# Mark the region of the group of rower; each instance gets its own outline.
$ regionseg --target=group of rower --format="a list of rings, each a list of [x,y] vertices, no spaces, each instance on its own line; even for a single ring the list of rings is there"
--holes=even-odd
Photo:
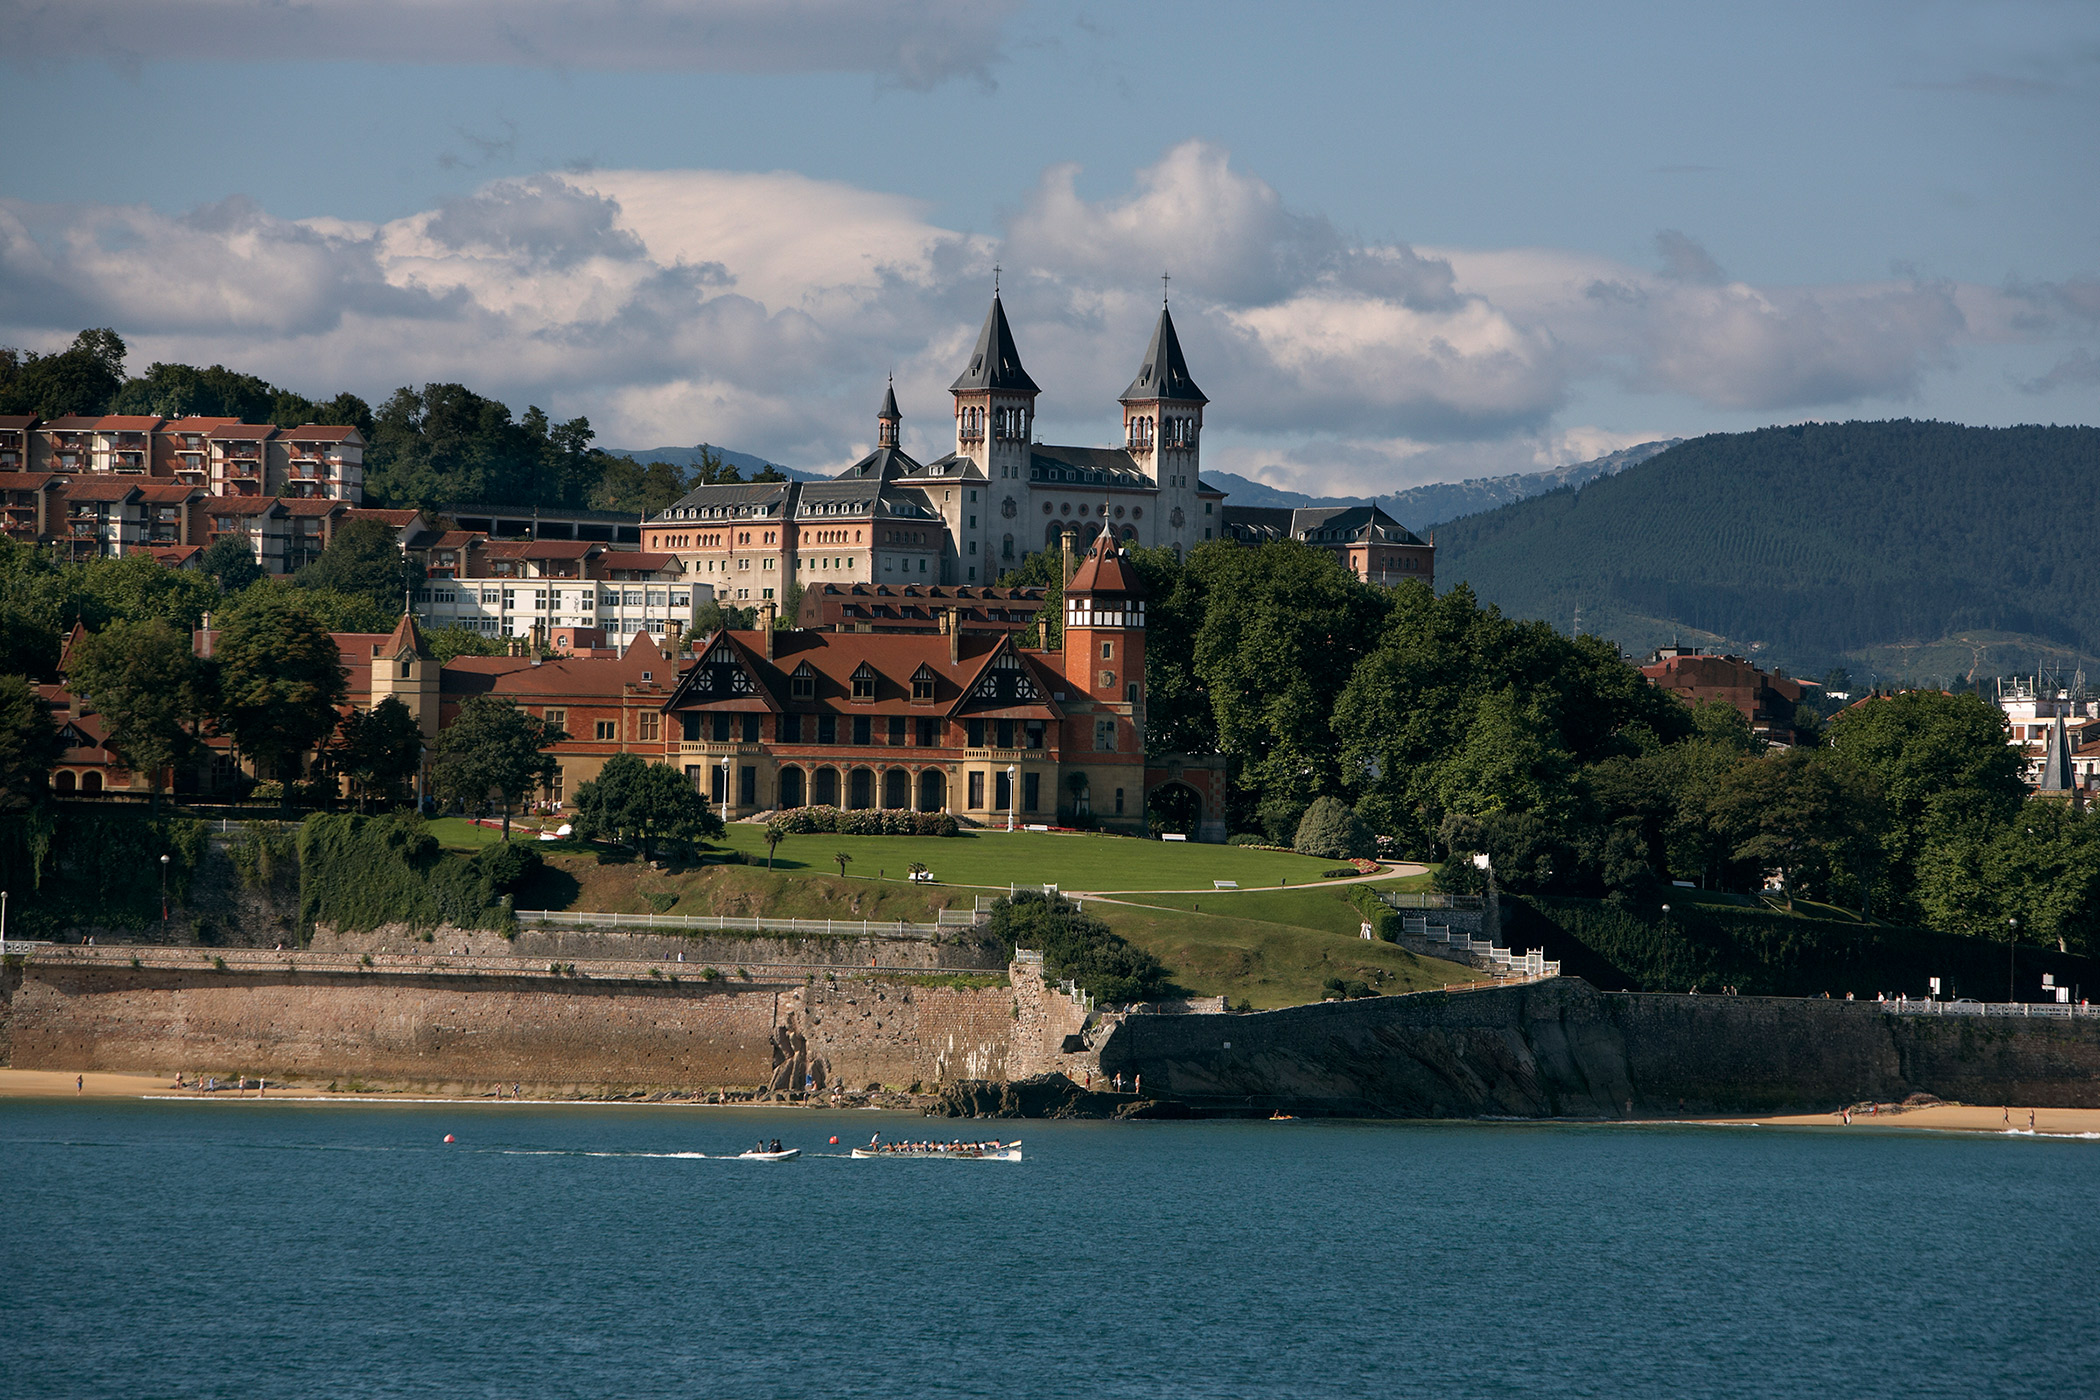
[[[1005,1145],[997,1140],[978,1142],[964,1142],[956,1139],[946,1143],[930,1141],[918,1142],[883,1142],[878,1134],[869,1142],[869,1150],[886,1153],[939,1153],[966,1156],[973,1156],[1000,1150]]]

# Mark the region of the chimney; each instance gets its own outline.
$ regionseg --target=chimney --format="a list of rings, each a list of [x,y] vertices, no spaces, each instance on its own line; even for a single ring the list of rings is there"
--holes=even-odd
[[[766,660],[773,661],[775,653],[775,642],[774,637],[776,614],[776,604],[771,600],[766,600],[760,604],[758,621],[762,636],[763,655]]]
[[[1076,569],[1073,554],[1076,530],[1068,527],[1059,531],[1061,556],[1061,577],[1063,582],[1068,585]]]
[[[951,607],[940,613],[942,630],[947,634],[949,643],[949,659],[951,665],[959,664],[961,657],[961,633],[955,609]]]

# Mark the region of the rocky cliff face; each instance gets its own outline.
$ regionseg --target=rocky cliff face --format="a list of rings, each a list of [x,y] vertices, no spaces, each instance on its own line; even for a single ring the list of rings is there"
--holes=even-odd
[[[1501,990],[1370,999],[1235,1016],[1130,1017],[1099,1048],[1103,1073],[1142,1074],[1148,1095],[1181,1101],[1200,1111],[1289,1111],[1382,1116],[1604,1117],[1647,1113],[1816,1111],[1867,1098],[1899,1099],[1917,1091],[1971,1101],[2012,1101],[2047,1106],[2100,1106],[2100,1023],[2089,1021],[1901,1017],[1886,1015],[1867,1002],[1602,993],[1573,978]]]

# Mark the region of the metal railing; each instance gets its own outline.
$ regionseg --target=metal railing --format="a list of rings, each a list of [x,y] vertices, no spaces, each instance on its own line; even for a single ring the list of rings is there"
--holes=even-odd
[[[1501,975],[1541,978],[1560,976],[1560,961],[1545,959],[1540,949],[1517,953],[1488,941],[1474,939],[1468,934],[1443,925],[1430,925],[1425,918],[1402,918],[1402,931],[1407,935],[1445,946],[1462,956],[1484,960],[1485,965]]]
[[[2070,1018],[2100,1018],[2100,1006],[2050,1002],[2028,1003],[1985,1003],[1969,1001],[1912,1000],[1900,999],[1879,1003],[1880,1009],[1888,1014],[1952,1016]]]
[[[582,911],[517,910],[514,915],[521,926],[548,928],[736,932],[934,940],[943,932],[976,927],[978,920],[972,912],[937,910],[936,922],[771,918],[752,916],[602,913]]]
[[[1380,899],[1395,910],[1420,909],[1448,909],[1475,910],[1484,908],[1485,900],[1480,896],[1456,895],[1428,892],[1402,891],[1374,891]]]

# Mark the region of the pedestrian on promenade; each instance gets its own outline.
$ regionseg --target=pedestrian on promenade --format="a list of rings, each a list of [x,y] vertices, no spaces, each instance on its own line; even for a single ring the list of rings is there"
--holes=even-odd
[[[2034,1130],[2036,1126],[2036,1117],[2035,1110],[2030,1109],[2029,1116],[2029,1127],[2030,1131]]]
[[[1141,1096],[1142,1092],[1142,1076],[1140,1072],[1139,1074],[1134,1075],[1133,1092],[1136,1095]]]
[[[2009,1105],[2003,1108],[2003,1124],[2006,1128],[2010,1128]]]
[[[84,1075],[76,1074],[76,1095],[84,1093]]]

